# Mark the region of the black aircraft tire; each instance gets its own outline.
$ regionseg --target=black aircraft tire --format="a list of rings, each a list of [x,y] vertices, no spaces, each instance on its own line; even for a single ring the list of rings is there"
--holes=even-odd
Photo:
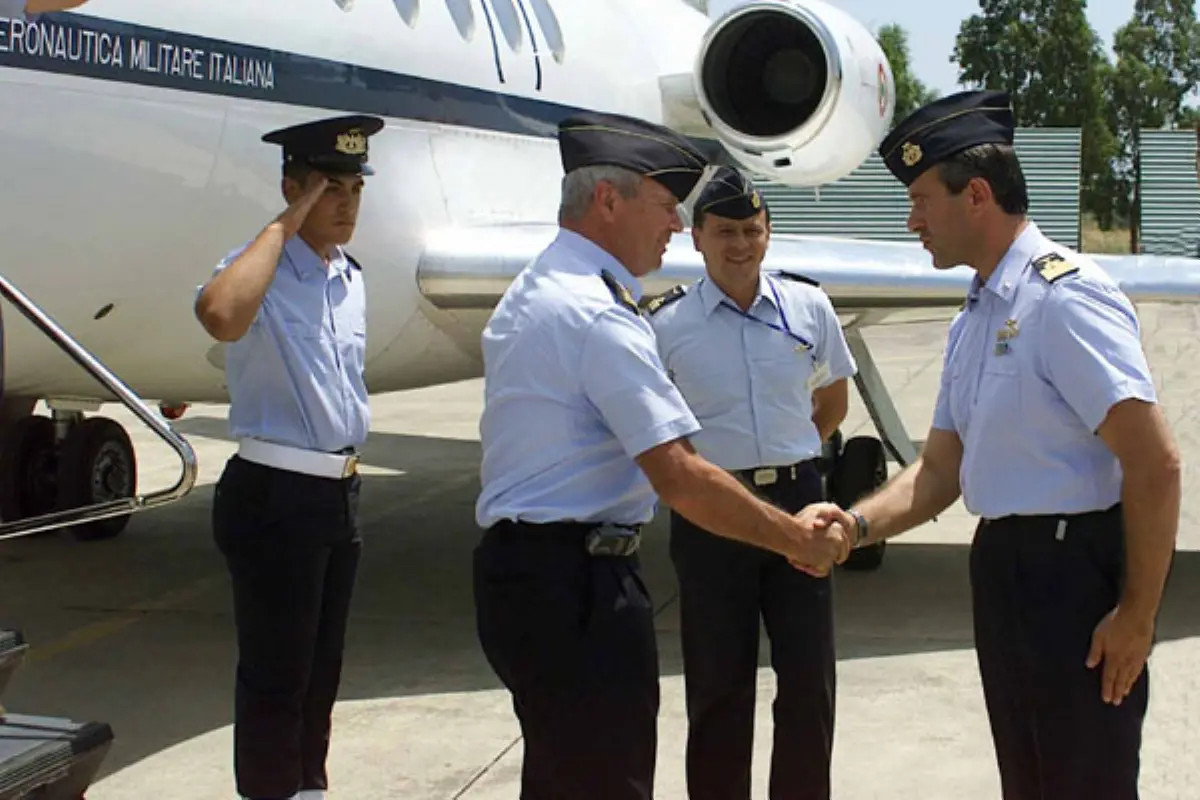
[[[62,447],[58,464],[59,510],[65,510],[135,496],[137,488],[137,465],[135,452],[129,435],[119,423],[105,417],[90,417],[73,426]],[[73,526],[69,530],[78,540],[91,541],[112,538],[124,531],[131,514],[117,516]]]
[[[881,487],[887,480],[887,457],[882,443],[877,437],[857,436],[847,440],[837,464],[833,495],[837,504],[846,509],[863,497]],[[883,563],[887,542],[882,542],[854,550],[843,566],[846,570],[869,571],[878,569]]]
[[[13,522],[53,512],[56,506],[55,426],[49,416],[31,415],[16,420],[6,428],[0,444],[0,521]]]

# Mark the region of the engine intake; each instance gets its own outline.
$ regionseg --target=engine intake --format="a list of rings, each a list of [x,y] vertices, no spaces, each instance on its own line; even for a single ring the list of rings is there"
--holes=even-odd
[[[749,170],[792,185],[817,185],[841,178],[862,163],[890,127],[895,101],[890,65],[872,34],[847,14],[819,0],[752,0],[736,5],[713,22],[700,47],[694,74],[696,95],[706,120],[735,158]]]

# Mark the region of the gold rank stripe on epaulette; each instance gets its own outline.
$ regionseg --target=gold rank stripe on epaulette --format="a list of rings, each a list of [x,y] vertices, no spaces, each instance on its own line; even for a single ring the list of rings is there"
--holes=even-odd
[[[1075,264],[1068,261],[1056,253],[1049,253],[1036,259],[1031,263],[1043,279],[1052,284],[1063,277],[1079,272],[1079,267]]]
[[[616,301],[628,309],[634,314],[640,316],[640,310],[632,295],[626,287],[622,284],[607,270],[602,270],[601,276]]]
[[[646,304],[646,312],[652,315],[671,303],[676,301],[684,296],[686,292],[684,285],[680,284],[674,286],[665,292],[650,299]]]

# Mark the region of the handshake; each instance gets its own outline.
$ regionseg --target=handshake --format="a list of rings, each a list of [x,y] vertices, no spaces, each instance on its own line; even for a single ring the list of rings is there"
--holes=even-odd
[[[844,563],[855,545],[858,534],[856,521],[850,514],[833,503],[822,502],[810,504],[797,514],[789,518],[791,522],[783,552],[793,567],[816,577],[826,577],[834,566]]]

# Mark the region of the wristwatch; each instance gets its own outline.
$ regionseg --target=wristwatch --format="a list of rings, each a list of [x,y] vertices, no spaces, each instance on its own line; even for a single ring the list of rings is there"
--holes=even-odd
[[[867,521],[863,515],[854,509],[851,509],[846,512],[855,520],[857,535],[853,547],[856,547],[864,541],[865,541],[868,535],[868,525]]]

